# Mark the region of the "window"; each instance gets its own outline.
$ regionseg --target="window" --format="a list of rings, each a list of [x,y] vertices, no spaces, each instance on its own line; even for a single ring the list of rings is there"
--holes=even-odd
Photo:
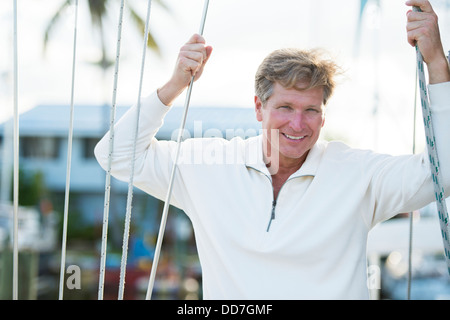
[[[94,149],[96,145],[99,141],[99,138],[84,138],[83,141],[83,158],[86,159],[94,159]]]
[[[25,158],[55,159],[59,157],[59,145],[60,139],[55,137],[21,137],[20,140],[20,148],[21,156]]]

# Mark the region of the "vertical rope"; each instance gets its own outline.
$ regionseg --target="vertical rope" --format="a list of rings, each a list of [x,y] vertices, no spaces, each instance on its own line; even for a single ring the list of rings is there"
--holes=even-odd
[[[450,273],[450,239],[448,229],[448,215],[444,189],[441,182],[439,162],[432,120],[432,115],[429,106],[427,90],[425,78],[423,58],[418,46],[416,44],[416,49],[418,73],[419,84],[422,108],[426,138],[428,152],[430,164],[431,173],[434,185],[435,196],[439,219],[442,239],[443,239],[445,257],[449,275]],[[413,7],[413,11],[420,11],[419,7]]]
[[[408,254],[408,266],[407,289],[407,300],[411,300],[412,271],[412,258],[413,244],[412,246],[413,238],[413,210],[409,215],[409,231]],[[416,154],[416,130],[417,108],[417,99],[418,71],[417,66],[416,66],[415,89],[414,103],[413,122],[413,137],[412,150],[412,154]]]
[[[76,54],[77,36],[78,4],[78,0],[75,0],[75,13],[74,26],[73,49],[72,74],[71,92],[70,113],[70,119],[68,141],[67,166],[66,171],[66,177],[65,196],[64,209],[63,232],[62,242],[61,257],[60,277],[59,296],[59,300],[63,299],[65,269],[66,251],[67,233],[68,213],[70,186],[70,179],[71,163],[72,153],[73,131],[73,125],[74,97],[75,76]]]
[[[104,286],[105,270],[107,251],[107,238],[109,214],[111,179],[112,158],[114,141],[114,129],[116,110],[116,101],[118,77],[119,63],[121,43],[121,39],[123,16],[124,0],[121,0],[120,12],[119,14],[118,31],[116,53],[116,58],[114,76],[113,92],[111,109],[110,114],[109,146],[108,163],[105,185],[104,210],[103,218],[102,237],[101,253],[100,272],[99,279],[98,300],[103,300]]]
[[[13,286],[12,290],[13,300],[18,300],[18,203],[19,193],[18,189],[19,185],[19,126],[18,103],[18,48],[17,25],[17,0],[13,0],[13,7],[14,14],[13,25],[13,52],[14,60],[13,64],[14,82],[14,120],[13,147],[14,151],[13,188]]]
[[[138,132],[140,112],[141,102],[141,97],[146,51],[148,38],[150,13],[151,9],[151,0],[148,1],[147,14],[145,28],[145,33],[143,45],[142,60],[141,65],[140,80],[138,92],[137,107],[134,140],[133,154],[132,154],[130,178],[128,186],[128,190],[126,211],[124,233],[123,238],[122,255],[120,273],[120,278],[118,298],[119,300],[123,300],[125,280],[129,234],[130,230],[131,214],[133,191],[133,185],[135,165],[135,161],[136,145]]]
[[[190,101],[191,94],[193,86],[195,75],[191,79],[189,87],[187,91],[184,108],[184,112],[181,123],[177,140],[177,146],[175,158],[172,169],[169,184],[168,190],[165,201],[162,215],[161,222],[156,245],[147,292],[146,296],[146,300],[150,300],[152,294],[155,280],[157,267],[161,250],[163,238],[165,230],[170,202],[177,166],[181,144],[182,134],[184,130],[185,125]],[[201,22],[199,30],[199,34],[202,35],[203,34],[206,18],[209,4],[209,0],[205,0]]]

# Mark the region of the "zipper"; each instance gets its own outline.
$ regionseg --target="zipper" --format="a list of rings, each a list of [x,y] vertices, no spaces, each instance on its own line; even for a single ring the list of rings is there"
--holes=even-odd
[[[277,201],[277,199],[273,199],[272,203],[272,207],[271,211],[270,220],[267,227],[266,232],[269,232],[271,225],[272,221],[275,220],[275,213]],[[253,167],[248,167],[262,174],[267,177],[270,182],[272,187],[272,192],[273,190],[272,181],[271,177],[267,176],[265,173],[260,170]],[[279,191],[278,196],[281,191],[281,190],[288,181],[299,177],[295,177],[293,178],[289,178],[284,182]]]
[[[275,212],[276,208],[277,200],[281,191],[288,181],[298,178],[299,177],[295,177],[291,178],[291,177],[284,182],[279,191],[277,197],[273,199],[272,203],[272,207],[270,219],[268,226],[266,230],[266,232],[269,232],[272,221],[275,220]]]
[[[271,216],[266,232],[269,232],[270,227],[273,220],[275,220],[275,214],[276,204],[276,200],[273,200],[272,205]]]

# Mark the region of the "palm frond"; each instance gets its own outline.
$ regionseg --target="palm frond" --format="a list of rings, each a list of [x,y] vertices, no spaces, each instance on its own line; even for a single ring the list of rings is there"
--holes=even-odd
[[[145,22],[137,12],[136,10],[135,10],[131,7],[129,7],[130,15],[133,21],[143,37],[145,34]],[[160,53],[159,47],[150,31],[148,35],[147,46],[150,48],[156,53],[159,55]]]
[[[62,4],[57,10],[50,20],[46,28],[45,29],[43,47],[44,54],[45,53],[50,36],[50,35],[57,23],[60,18],[62,13],[70,6],[71,2],[70,0],[65,0]]]
[[[106,51],[105,38],[103,33],[105,28],[104,23],[110,9],[107,7],[115,1],[109,0],[87,0],[92,25],[100,34],[100,42],[102,53],[102,58],[96,63],[104,68],[108,68],[110,62],[106,55]],[[73,0],[61,0],[63,1],[61,5],[51,18],[45,30],[43,48],[44,55],[52,33],[56,25],[63,15],[64,11],[70,6]],[[139,31],[142,36],[145,36],[145,21],[135,9],[128,5],[131,18],[132,21]],[[147,46],[158,55],[160,55],[159,46],[151,32],[149,32],[148,37]],[[154,0],[159,6],[168,12],[172,11],[167,5],[164,0]]]
[[[108,0],[88,0],[90,15],[92,23],[95,26],[101,26],[104,18],[107,14],[107,6]]]
[[[156,3],[158,3],[158,5],[164,9],[169,13],[173,13],[172,12],[170,8],[165,2],[166,1],[160,0],[155,0]]]

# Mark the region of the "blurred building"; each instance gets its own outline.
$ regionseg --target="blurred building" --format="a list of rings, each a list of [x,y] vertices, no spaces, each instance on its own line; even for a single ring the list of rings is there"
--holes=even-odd
[[[20,167],[25,172],[42,172],[45,178],[45,185],[51,192],[64,193],[66,181],[68,135],[70,120],[70,106],[52,105],[40,105],[20,115],[19,129]],[[70,206],[80,211],[86,221],[94,221],[101,218],[103,213],[103,200],[105,185],[105,173],[100,167],[94,157],[93,150],[99,139],[109,130],[110,108],[106,106],[97,106],[81,105],[74,107],[74,123],[70,185],[70,190],[73,195]],[[222,136],[226,138],[231,138],[237,135],[250,136],[258,134],[260,126],[255,119],[253,108],[225,108],[191,107],[189,111],[185,136],[195,137],[206,136]],[[175,106],[168,114],[162,127],[156,137],[161,140],[176,139],[177,130],[180,125],[183,109]],[[7,123],[1,123],[0,128],[0,146],[6,147],[5,131],[8,127]],[[114,181],[116,193],[122,194],[127,192],[127,183]],[[127,107],[116,107],[116,119],[120,118],[126,111]],[[2,157],[1,166],[8,162],[7,157]],[[12,164],[12,150],[6,153],[10,155],[9,163]]]
[[[99,260],[98,256],[104,207],[105,173],[95,160],[93,151],[97,141],[109,130],[110,110],[109,106],[82,105],[74,107],[74,125],[70,188],[68,247],[74,248],[68,253],[67,264],[81,265],[85,278],[83,288],[90,288],[91,295],[77,294],[74,298],[96,298]],[[38,173],[42,176],[44,192],[40,193],[41,199],[30,212],[32,219],[22,222],[22,233],[27,233],[27,237],[22,237],[22,246],[34,247],[44,245],[45,236],[54,235],[51,226],[61,227],[54,222],[42,224],[47,213],[56,212],[61,220],[65,193],[70,107],[60,105],[39,105],[20,116],[20,158],[21,180],[28,180]],[[201,273],[191,226],[187,217],[179,209],[171,208],[154,293],[154,298],[201,298]],[[406,295],[406,257],[408,234],[408,219],[400,218],[383,223],[371,232],[368,245],[369,265],[369,280],[373,280],[373,293],[377,298],[404,299]],[[144,297],[163,205],[160,201],[135,188],[133,199],[132,227],[129,245],[125,299],[140,299]],[[448,298],[450,294],[449,282],[442,256],[442,243],[433,203],[421,211],[421,218],[414,219],[414,232],[413,299],[430,298]],[[260,124],[256,121],[253,108],[190,107],[184,137],[206,137],[219,136],[229,139],[238,135],[244,138],[260,134]],[[108,247],[107,270],[105,282],[105,299],[116,299],[119,279],[120,253],[122,242],[128,183],[112,179],[108,239]],[[10,190],[5,192],[5,187],[11,188],[12,168],[12,120],[0,124],[0,159],[3,203]],[[183,111],[181,107],[174,107],[167,115],[163,126],[156,135],[159,140],[176,139]],[[59,249],[51,239],[47,238],[46,249],[36,248],[40,252],[44,251],[56,254]],[[6,227],[0,226],[0,239],[7,239],[10,226],[5,219],[1,220]],[[45,287],[57,290],[58,282],[40,280],[39,288]],[[126,111],[128,107],[118,107],[116,111],[116,122]],[[91,248],[79,246],[79,240],[84,238]],[[436,289],[430,289],[433,284],[442,286]],[[115,246],[118,250],[109,250]],[[88,257],[94,252],[93,258]]]
[[[98,249],[101,238],[101,227],[103,219],[106,174],[96,161],[93,151],[98,141],[109,130],[110,116],[110,107],[95,105],[75,105],[73,115],[73,137],[70,181],[69,226],[68,247],[72,246],[75,238],[79,239],[83,237],[96,243],[91,249]],[[41,196],[46,202],[50,198],[61,222],[65,194],[70,113],[70,107],[65,105],[40,105],[20,115],[19,122],[19,165],[21,172],[21,184],[27,182],[36,174],[42,176]],[[183,137],[206,137],[219,136],[229,139],[238,135],[244,138],[259,134],[261,125],[256,121],[253,108],[230,108],[196,107],[192,106],[189,111],[186,127]],[[158,231],[163,203],[135,188],[133,198],[132,226],[128,255],[127,284],[134,283],[141,286],[139,278],[133,274],[133,265],[148,269],[151,262],[153,252],[152,248]],[[171,254],[163,259],[161,265],[169,266],[160,272],[170,273],[170,269],[175,265],[182,276],[186,273],[200,273],[196,258],[196,252],[189,220],[177,208],[171,208],[164,245],[170,247]],[[111,199],[110,203],[108,241],[121,249],[127,198],[128,184],[113,178],[111,184]],[[2,202],[10,200],[11,188],[13,164],[12,135],[13,119],[0,124],[0,160],[2,184]],[[184,110],[180,107],[173,107],[166,117],[163,125],[156,137],[161,140],[176,139]],[[113,272],[107,275],[107,279],[117,280],[120,256],[112,254],[107,260],[107,266]],[[116,107],[116,121],[125,113],[128,107]],[[179,279],[168,284],[176,292],[180,283]],[[108,295],[108,283],[105,283],[105,299]],[[170,292],[164,292],[165,297],[171,297]],[[129,295],[129,298],[140,298],[135,295]],[[193,261],[189,266],[185,259]],[[115,287],[112,295],[118,295]],[[69,254],[67,264],[71,263]],[[156,289],[161,282],[154,285]],[[170,278],[177,278],[171,275],[165,281]]]

